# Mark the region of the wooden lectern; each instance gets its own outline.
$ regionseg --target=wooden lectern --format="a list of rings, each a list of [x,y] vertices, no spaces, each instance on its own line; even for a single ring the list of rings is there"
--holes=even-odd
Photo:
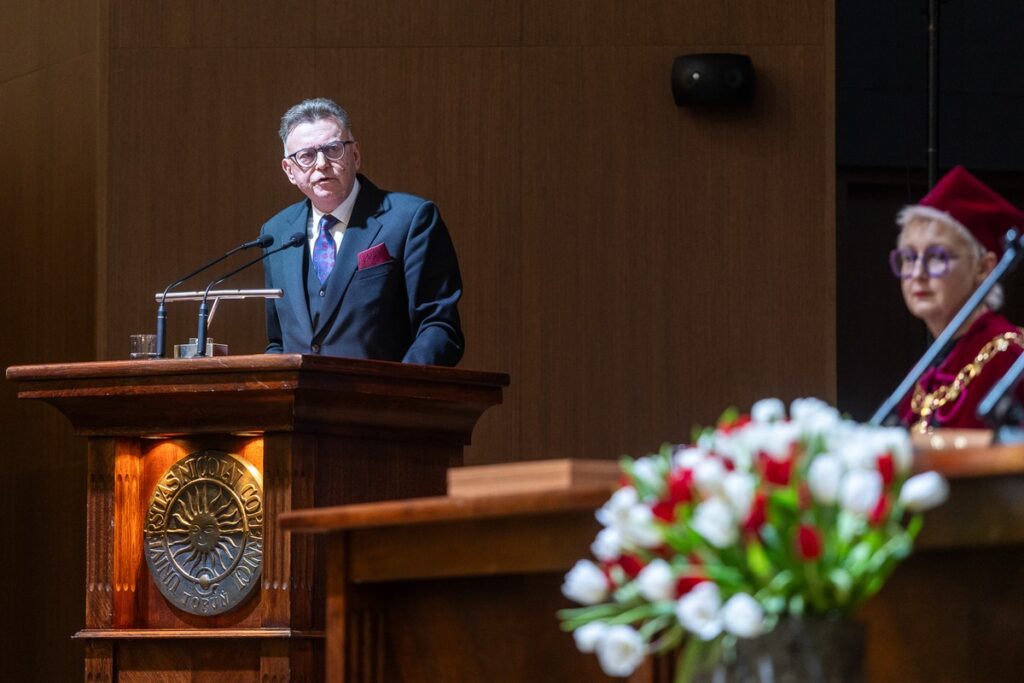
[[[89,442],[85,628],[75,636],[86,640],[86,681],[317,681],[323,678],[324,580],[322,542],[279,532],[277,517],[292,509],[444,494],[446,469],[460,464],[475,423],[486,408],[500,403],[508,375],[383,362],[293,355],[268,355],[175,360],[104,362],[11,367],[6,376],[19,384],[19,397],[52,403]],[[253,481],[263,486],[259,500]]]

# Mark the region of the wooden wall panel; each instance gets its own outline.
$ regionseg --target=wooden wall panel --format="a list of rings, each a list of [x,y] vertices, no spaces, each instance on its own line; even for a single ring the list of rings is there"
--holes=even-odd
[[[107,338],[100,341],[100,358],[125,358],[129,333],[155,331],[154,293],[215,256],[257,236],[264,221],[294,199],[280,166],[281,148],[276,133],[281,111],[313,89],[313,76],[305,72],[312,50],[128,49],[112,51],[110,69],[109,218],[106,230],[106,285],[100,295],[100,315]],[[210,336],[229,344],[232,353],[261,353],[266,344],[261,303],[254,300],[222,304],[210,329]],[[196,336],[197,305],[191,302],[169,305],[168,345]],[[207,282],[259,254],[240,254],[180,288],[201,290]],[[225,283],[224,287],[262,287],[262,268],[257,266]]]
[[[310,47],[317,19],[308,9],[308,3],[295,0],[219,0],[213,3],[206,0],[177,0],[173,3],[162,0],[111,0],[110,15],[110,48],[211,48],[215,47],[250,48]]]
[[[98,19],[105,0],[48,0],[44,2],[21,2],[17,0],[0,0],[0,14],[4,19],[0,26],[0,81],[4,88],[8,81],[25,77],[41,69],[69,63],[85,55],[96,56]]]
[[[5,160],[0,166],[0,220],[6,245],[0,250],[0,268],[5,289],[0,302],[4,330],[0,337],[0,364],[85,360],[94,357],[96,125],[97,107],[96,3],[27,3],[3,0],[0,9],[0,128],[5,134]],[[3,467],[0,501],[2,520],[0,582],[5,588],[0,613],[1,679],[15,681],[81,679],[84,649],[69,638],[83,624],[85,576],[84,568],[86,449],[61,416],[45,406],[17,401],[13,384],[0,381],[0,457]]]
[[[558,2],[543,0],[523,0],[523,46],[600,46],[690,44],[701,42],[718,42],[728,33],[727,20],[727,5],[723,2],[701,2],[697,0],[672,1],[664,0],[635,0],[631,3],[617,0],[562,0]]]
[[[518,44],[520,33],[521,0],[494,0],[490,2],[475,0],[439,0],[428,3],[410,2],[406,0],[380,0],[370,3],[353,0],[315,0],[316,27],[315,44],[319,47],[359,47],[404,49],[413,46],[493,46]]]
[[[164,12],[164,22],[138,18],[148,41],[190,50],[115,50],[112,62],[112,100],[132,103],[111,111],[111,129],[127,133],[112,141],[110,244],[134,246],[107,250],[113,260],[108,296],[145,277],[158,286],[203,258],[247,237],[246,229],[298,197],[277,171],[277,146],[265,141],[285,106],[307,94],[328,93],[350,108],[363,153],[364,172],[381,185],[425,195],[437,201],[456,241],[467,285],[463,309],[469,349],[463,366],[508,371],[514,379],[504,407],[484,417],[467,462],[580,454],[611,457],[686,438],[693,420],[709,421],[728,403],[746,404],[763,394],[834,394],[831,60],[831,7],[808,0],[791,13],[774,3],[553,3],[497,4],[490,23],[464,1],[422,10],[396,0],[367,7],[316,6],[316,50],[207,49],[196,46],[237,44],[210,27],[234,34],[235,22],[192,3]],[[675,54],[727,49],[751,53],[759,72],[759,100],[751,110],[708,112],[681,111],[672,103],[667,78]],[[211,332],[238,353],[262,348],[262,329],[249,303],[229,307]],[[114,314],[108,355],[117,356],[125,334],[152,326],[149,299]],[[147,169],[132,168],[130,141],[144,136],[178,141],[156,147]],[[172,308],[172,340],[194,335],[194,305]],[[111,18],[123,45],[145,42],[121,29],[139,9],[118,3]],[[236,181],[232,151],[247,140],[258,141],[241,182]],[[281,2],[286,17],[274,36],[285,45],[304,29]],[[260,45],[270,33],[267,10],[255,15],[247,45]],[[154,224],[136,234],[129,225],[136,217]],[[176,242],[157,245],[153,233],[173,235]],[[258,269],[235,283],[257,284]],[[176,173],[183,159],[204,159]]]
[[[272,0],[268,2],[134,1],[19,3],[1,0],[7,21],[0,25],[0,122],[15,142],[15,162],[3,165],[0,217],[14,246],[0,257],[17,294],[4,300],[4,315],[21,332],[0,338],[0,359],[10,363],[124,357],[127,334],[155,327],[152,294],[182,273],[256,234],[263,220],[300,197],[279,171],[278,119],[287,107],[306,96],[329,95],[351,109],[368,176],[385,187],[413,192],[436,200],[456,242],[466,285],[462,312],[469,346],[463,367],[510,372],[513,381],[503,406],[488,413],[478,427],[467,463],[563,456],[611,457],[686,438],[693,421],[711,421],[729,402],[744,405],[765,394],[835,396],[833,3],[822,0],[637,0],[501,0],[495,3],[449,0],[437,3]],[[757,103],[746,111],[679,110],[672,101],[668,78],[674,56],[703,50],[750,53],[759,77]],[[38,476],[53,477],[62,455],[77,446],[62,423],[40,407],[17,404],[9,387],[1,396],[11,451],[51,454],[22,468],[8,515],[16,517]],[[261,307],[250,302],[226,304],[210,333],[240,354],[264,347]],[[57,516],[45,522],[70,571],[81,573],[80,530]],[[170,342],[194,335],[196,305],[179,303],[171,309]],[[58,652],[45,665],[68,661],[67,629],[47,624],[37,637]],[[39,225],[72,225],[76,245],[49,250]],[[83,489],[55,483],[49,493],[78,510]],[[81,600],[78,579],[63,582],[72,590],[42,600]],[[39,261],[55,257],[62,267],[42,279]],[[77,626],[81,608],[48,611]],[[258,267],[232,285],[258,285]],[[22,662],[42,660],[42,647],[27,649]]]
[[[746,0],[724,0],[726,25],[717,42],[741,45],[812,45],[827,46],[834,43],[834,30],[833,25],[834,3],[817,0],[760,0],[753,2]],[[830,75],[832,71],[830,61],[828,66]],[[827,65],[819,62],[818,67]]]
[[[505,48],[415,48],[386,50],[337,48],[317,50],[317,92],[338,93],[349,106],[355,133],[360,141],[363,173],[382,187],[412,192],[436,201],[459,253],[465,293],[460,309],[468,345],[462,368],[499,369],[517,378],[519,368],[521,211],[520,204],[521,168],[519,162],[520,128],[514,123],[520,96],[519,52]],[[519,380],[514,379],[501,408],[486,412],[474,435],[474,442],[483,446],[468,453],[467,463],[516,459],[519,401]]]
[[[747,112],[695,112],[676,109],[662,78],[676,48],[540,48],[524,51],[524,82],[561,76],[546,89],[523,91],[523,130],[547,127],[551,138],[524,139],[524,166],[537,172],[523,177],[523,251],[524,315],[522,391],[525,396],[543,396],[558,386],[559,400],[524,401],[522,424],[522,454],[607,456],[655,448],[661,440],[686,440],[694,420],[710,421],[729,403],[745,404],[762,395],[834,394],[834,317],[832,191],[817,179],[831,174],[831,145],[825,144],[831,124],[820,66],[827,55],[823,47],[751,48],[762,78],[757,106]],[[796,106],[793,92],[806,93],[818,107]],[[821,133],[801,145],[809,129]]]

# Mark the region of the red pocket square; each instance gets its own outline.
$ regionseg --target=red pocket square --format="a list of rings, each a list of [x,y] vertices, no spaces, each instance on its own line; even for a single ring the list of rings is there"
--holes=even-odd
[[[360,252],[357,256],[358,261],[356,269],[361,270],[389,262],[393,260],[387,249],[385,244],[382,243]]]

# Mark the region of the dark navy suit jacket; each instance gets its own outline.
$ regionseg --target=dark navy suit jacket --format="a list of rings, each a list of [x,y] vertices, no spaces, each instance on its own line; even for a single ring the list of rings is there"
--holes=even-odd
[[[267,353],[299,353],[398,361],[410,363],[455,366],[462,357],[464,344],[457,307],[463,289],[455,251],[445,225],[434,203],[412,195],[382,190],[360,175],[360,189],[330,277],[321,287],[308,288],[309,246],[286,250],[265,260],[265,286],[284,290],[283,298],[266,302]],[[264,225],[261,233],[272,235],[279,246],[297,231],[306,234],[311,208],[308,199],[282,210]],[[392,260],[358,270],[359,253],[376,246],[384,244]]]

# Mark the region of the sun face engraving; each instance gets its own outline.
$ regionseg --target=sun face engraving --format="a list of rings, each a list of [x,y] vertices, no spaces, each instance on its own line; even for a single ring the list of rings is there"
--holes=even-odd
[[[262,567],[262,482],[257,471],[238,457],[215,451],[201,451],[190,455],[171,466],[156,486],[147,514],[146,529],[146,557],[152,577],[163,595],[181,609],[196,614],[220,614],[238,606],[256,584]]]
[[[232,569],[239,556],[247,529],[240,501],[225,485],[213,480],[197,480],[183,488],[172,504],[166,530],[167,545],[173,562],[180,571],[205,589],[212,583],[223,579]]]

